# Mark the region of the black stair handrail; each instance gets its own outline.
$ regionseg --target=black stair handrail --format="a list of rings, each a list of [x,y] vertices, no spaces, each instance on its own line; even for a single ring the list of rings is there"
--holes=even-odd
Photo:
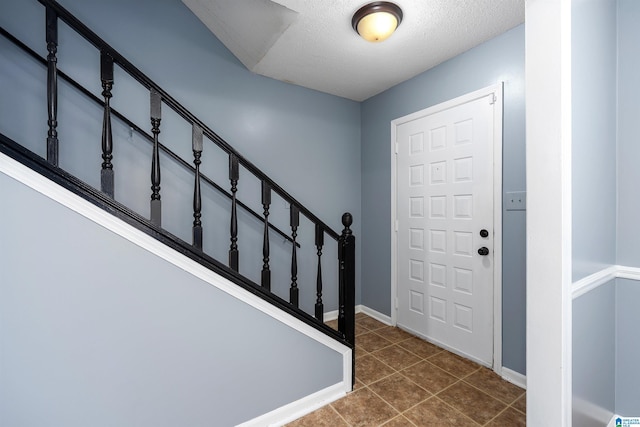
[[[0,25],[0,34],[27,53],[35,60],[45,66],[47,65],[47,60],[14,36]],[[58,69],[58,76],[73,87],[102,108],[105,106],[105,102],[89,91],[74,79],[64,72]],[[112,114],[124,123],[131,129],[145,138],[148,142],[153,143],[153,136],[133,122],[117,110],[112,107],[110,109]],[[195,173],[195,168],[166,146],[160,142],[159,147],[161,151],[185,168]],[[231,198],[231,194],[211,179],[201,172],[200,173],[201,178],[209,185],[228,198]],[[237,204],[257,219],[262,220],[261,216],[247,205],[238,199]],[[273,224],[269,223],[269,228],[291,243],[293,239]],[[300,247],[299,242],[296,246]]]
[[[114,62],[147,89],[156,91],[160,96],[163,102],[177,113],[185,120],[193,125],[198,125],[209,139],[229,154],[233,154],[241,165],[259,179],[268,182],[271,189],[277,193],[284,199],[299,208],[300,212],[315,224],[321,224],[326,233],[337,242],[340,235],[326,224],[248,160],[164,90],[136,67],[117,51],[80,21],[68,11],[55,1],[51,0],[37,0],[46,7],[50,7],[56,13],[57,17],[63,21],[71,28],[83,37],[97,49],[111,56]]]
[[[125,58],[54,0],[38,0],[46,9],[46,38],[48,55],[46,60],[1,27],[2,35],[47,67],[47,98],[48,116],[47,161],[0,133],[0,150],[52,180],[70,189],[95,204],[134,225],[143,231],[295,316],[352,348],[355,344],[355,239],[350,228],[353,220],[350,214],[343,215],[342,222],[345,227],[341,234],[333,230],[226,142]],[[104,108],[102,149],[101,192],[58,167],[57,108],[57,82],[58,76]],[[153,192],[150,205],[151,219],[146,219],[114,200],[112,159],[111,114],[121,120],[151,143],[153,147],[151,180]],[[161,228],[160,174],[159,154],[163,150],[171,159],[194,173],[194,205],[193,244],[185,242]],[[100,51],[100,76],[103,88],[103,101],[57,68],[58,18]],[[200,185],[201,180],[231,199],[231,247],[229,251],[229,266],[223,264],[202,252],[201,202]],[[318,258],[315,317],[298,309],[297,261],[296,250],[299,245],[296,240],[300,213],[315,225],[315,242]],[[114,64],[116,64],[150,92],[150,112],[153,136],[143,130],[110,106]],[[258,285],[238,273],[237,223],[236,206],[243,208],[264,224],[262,286]],[[321,258],[325,233],[338,243],[338,289],[339,295],[338,332],[323,324],[323,316]],[[270,293],[269,245],[268,230],[274,230],[292,243],[290,302]],[[168,106],[192,126],[193,132],[192,146],[194,155],[193,166],[159,142],[162,103]],[[229,155],[229,178],[231,185],[230,193],[204,175],[199,170],[203,135]],[[236,198],[240,165],[261,181],[263,216],[259,215]],[[268,220],[272,190],[290,204],[291,236],[273,226]]]

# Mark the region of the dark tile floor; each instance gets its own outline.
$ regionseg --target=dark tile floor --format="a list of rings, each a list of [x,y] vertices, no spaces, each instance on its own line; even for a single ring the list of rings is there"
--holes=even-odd
[[[356,384],[353,393],[289,424],[288,427],[351,427],[378,426],[393,427],[462,426],[517,427],[526,425],[526,396],[524,390],[502,379],[489,369],[456,355],[396,328],[388,326],[360,312],[356,317]],[[336,327],[335,322],[328,322],[332,327]]]

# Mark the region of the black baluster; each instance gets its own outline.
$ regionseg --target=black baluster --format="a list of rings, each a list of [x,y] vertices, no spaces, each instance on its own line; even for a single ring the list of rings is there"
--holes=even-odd
[[[51,7],[46,6],[46,41],[48,54],[47,59],[47,94],[48,116],[47,158],[47,161],[54,166],[58,166],[59,158],[57,127],[57,100],[58,96],[57,89],[57,53],[58,37],[57,14]]]
[[[323,322],[323,314],[322,289],[322,275],[321,264],[322,248],[324,244],[324,230],[320,224],[316,224],[315,231],[315,243],[317,248],[318,264],[317,268],[316,295],[317,297],[315,307],[315,316],[319,321]]]
[[[193,204],[194,213],[193,214],[194,219],[193,224],[193,245],[202,251],[203,233],[201,219],[201,210],[202,206],[201,199],[200,172],[201,157],[203,148],[203,129],[196,124],[193,124],[192,129],[192,148],[194,157],[195,173]]]
[[[339,306],[338,329],[343,335],[346,341],[355,347],[355,239],[350,228],[353,221],[351,213],[345,213],[342,217],[342,221],[344,228],[338,242],[339,274]],[[355,352],[352,352],[352,386],[355,385]]]
[[[263,265],[261,277],[261,284],[265,289],[270,290],[270,276],[269,257],[270,253],[269,236],[269,225],[268,220],[269,212],[269,208],[271,201],[271,189],[269,185],[266,181],[262,181],[262,203],[264,210],[264,225],[263,248]]]
[[[103,160],[101,172],[101,191],[113,198],[114,196],[114,174],[112,162],[113,157],[112,153],[113,147],[111,120],[110,100],[112,96],[111,92],[114,80],[114,75],[113,58],[102,50],[101,55],[101,78],[103,91],[102,94],[104,98],[104,107],[102,137],[102,158]]]
[[[238,232],[237,223],[236,200],[237,185],[239,178],[239,167],[238,158],[232,152],[229,156],[229,177],[231,185],[232,200],[231,211],[230,236],[231,243],[229,253],[229,265],[233,270],[238,271],[239,267],[239,257],[237,241],[238,240],[237,236]]]
[[[290,224],[292,231],[292,250],[291,273],[290,303],[297,307],[299,304],[299,290],[297,284],[297,250],[296,252],[297,244],[296,240],[297,234],[297,229],[299,225],[299,209],[296,205],[292,204],[290,206]]]
[[[159,145],[158,134],[161,132],[159,128],[161,120],[161,97],[159,93],[153,89],[150,90],[150,112],[153,137],[154,139],[153,146],[151,176],[151,188],[152,192],[150,204],[150,218],[152,222],[158,226],[161,226],[161,209],[160,184],[161,178],[159,152]]]

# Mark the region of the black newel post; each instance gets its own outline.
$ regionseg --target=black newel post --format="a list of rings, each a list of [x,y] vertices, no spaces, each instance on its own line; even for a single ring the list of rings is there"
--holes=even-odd
[[[47,161],[54,166],[58,166],[59,159],[58,159],[57,112],[57,55],[58,37],[57,14],[51,7],[47,6],[46,11],[46,41],[48,54],[47,59],[47,94],[48,116],[47,156]]]
[[[350,228],[353,221],[351,213],[345,213],[342,218],[342,222],[345,227],[339,239],[339,246],[338,250],[339,262],[339,316],[338,320],[339,326],[339,331],[343,333],[347,342],[354,343],[355,335],[355,239]]]
[[[322,277],[321,262],[322,250],[324,243],[324,230],[320,224],[316,224],[315,231],[315,244],[317,249],[318,263],[317,269],[316,292],[315,316],[319,321],[323,322],[323,315],[322,288]]]
[[[345,213],[342,217],[342,222],[345,228],[343,230],[338,243],[339,273],[339,307],[338,328],[345,338],[345,340],[355,346],[355,239],[350,228],[352,224],[353,220],[351,213]],[[355,384],[355,353],[353,353],[352,362],[352,385]]]
[[[203,233],[201,219],[201,207],[202,209],[201,196],[200,171],[201,158],[203,147],[203,131],[201,127],[196,124],[193,124],[192,129],[192,148],[194,157],[195,173],[194,184],[193,207],[194,212],[193,215],[194,218],[192,231],[193,237],[193,246],[194,246],[202,251],[203,239]]]
[[[270,291],[270,276],[269,257],[270,253],[269,236],[269,225],[268,220],[269,212],[269,208],[271,201],[271,189],[269,185],[266,181],[262,181],[262,203],[264,210],[264,225],[263,248],[263,266],[261,274],[261,286]]]
[[[159,93],[153,89],[150,90],[150,113],[153,137],[153,146],[151,176],[151,188],[152,192],[150,204],[150,218],[152,222],[158,226],[161,226],[161,209],[160,184],[161,178],[159,152],[159,143],[158,136],[160,132],[159,128],[161,120],[161,97]]]
[[[233,270],[238,271],[239,267],[239,257],[237,241],[238,230],[237,223],[236,197],[237,185],[239,178],[239,165],[237,156],[231,153],[229,156],[229,177],[231,185],[232,200],[231,211],[230,234],[231,235],[230,239],[231,243],[229,253],[229,265]]]
[[[114,75],[113,58],[102,50],[101,55],[101,79],[103,91],[102,94],[104,98],[104,106],[102,136],[102,158],[103,160],[101,172],[101,191],[113,198],[114,196],[114,174],[112,162],[113,157],[112,153],[113,147],[111,120],[110,100],[112,96],[111,92],[114,80]]]
[[[292,231],[292,250],[291,273],[290,302],[294,307],[299,307],[299,289],[297,283],[297,244],[296,240],[297,234],[297,229],[299,225],[299,209],[296,205],[292,204],[290,206],[290,224]]]

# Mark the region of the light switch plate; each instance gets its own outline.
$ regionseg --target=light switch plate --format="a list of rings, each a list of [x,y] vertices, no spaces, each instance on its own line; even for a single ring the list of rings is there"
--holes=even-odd
[[[522,210],[526,210],[526,191],[519,191],[517,192],[506,192],[504,201],[506,210],[509,211]]]

